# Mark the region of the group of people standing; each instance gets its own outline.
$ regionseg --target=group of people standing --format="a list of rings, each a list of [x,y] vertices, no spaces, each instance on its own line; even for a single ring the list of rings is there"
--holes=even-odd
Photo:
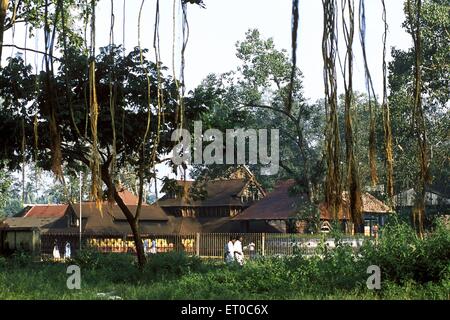
[[[59,247],[56,241],[55,240],[53,251],[53,256],[54,260],[61,260],[61,256],[60,252]],[[66,242],[65,246],[64,255],[63,259],[70,259],[71,257],[71,247],[70,242]]]
[[[252,241],[247,247],[243,247],[243,236],[237,237],[230,237],[229,242],[225,246],[225,252],[224,257],[226,263],[230,264],[235,262],[242,266],[244,263],[244,249],[248,249],[250,253],[250,258],[253,258],[255,251],[255,245]]]

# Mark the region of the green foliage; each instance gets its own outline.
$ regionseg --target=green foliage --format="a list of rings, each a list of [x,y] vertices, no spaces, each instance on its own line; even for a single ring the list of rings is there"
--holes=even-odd
[[[299,254],[291,256],[266,258],[250,260],[242,267],[238,265],[227,265],[222,262],[207,261],[181,254],[159,254],[150,256],[146,267],[141,271],[135,266],[135,256],[124,254],[102,254],[87,248],[66,264],[45,262],[33,263],[26,258],[0,259],[0,299],[20,298],[49,299],[101,299],[111,295],[117,295],[125,299],[443,299],[447,299],[450,286],[449,247],[449,231],[439,224],[434,233],[424,240],[418,239],[412,230],[403,224],[393,224],[388,228],[386,237],[382,238],[377,247],[369,243],[357,254],[347,245],[339,241],[335,249],[331,250],[324,246],[313,256]],[[78,264],[81,268],[82,290],[69,290],[65,287],[67,275],[65,267],[69,264]],[[366,286],[367,266],[379,263],[382,273],[382,287],[380,291],[368,290]],[[431,275],[429,281],[420,278],[425,274]]]
[[[86,267],[91,269],[95,269],[103,265],[100,263],[102,259],[103,254],[94,248],[90,247],[86,247],[81,250],[77,251],[74,257],[70,262],[75,264],[81,267]]]
[[[448,155],[450,151],[447,143],[449,130],[448,113],[448,103],[450,95],[450,42],[448,41],[450,24],[450,5],[448,1],[436,0],[423,1],[421,23],[423,47],[422,88],[423,105],[425,116],[427,135],[427,141],[432,155],[430,159],[430,174],[434,188],[444,193],[449,193],[448,182],[450,176]],[[414,49],[404,50],[393,48],[391,52],[393,59],[389,64],[389,84],[391,91],[389,98],[391,109],[391,117],[394,141],[394,168],[396,184],[396,190],[402,190],[413,187],[416,183],[419,166],[416,159],[417,155],[417,141],[412,124],[413,116],[412,106],[414,95]],[[407,32],[411,33],[410,21],[408,16],[403,25]],[[405,13],[407,13],[407,8],[405,4]],[[412,16],[416,17],[414,11]]]
[[[450,257],[450,231],[440,223],[435,231],[427,236],[423,240],[419,239],[415,232],[407,223],[391,223],[384,228],[382,237],[378,244],[367,242],[362,248],[360,253],[367,265],[379,265],[385,279],[398,283],[402,283],[408,281],[414,281],[422,283],[430,281],[438,281],[443,280],[449,277]]]
[[[11,177],[9,173],[3,169],[0,168],[0,218],[1,218],[8,215],[5,212],[5,207],[8,203],[9,197],[8,191],[12,183],[12,181]]]
[[[160,277],[164,278],[169,277],[177,277],[194,272],[200,272],[204,270],[204,266],[201,260],[197,257],[190,257],[183,253],[162,253],[158,254],[149,256],[148,261],[145,267],[145,271],[150,273],[153,277]]]
[[[210,75],[194,90],[193,97],[198,101],[202,101],[207,106],[207,110],[201,114],[204,128],[216,128],[223,131],[235,128],[270,129],[280,129],[280,170],[278,175],[268,177],[259,175],[260,165],[249,165],[265,188],[271,188],[277,180],[288,178],[294,178],[298,180],[304,191],[308,192],[309,180],[316,184],[321,180],[322,174],[318,168],[321,156],[321,143],[323,130],[324,108],[321,104],[309,104],[305,102],[303,96],[302,73],[297,69],[295,74],[293,92],[293,105],[291,110],[287,112],[287,105],[292,65],[287,51],[276,48],[273,39],[262,37],[259,31],[255,29],[251,29],[246,32],[244,40],[236,43],[236,55],[240,61],[240,65],[234,70],[220,75]],[[197,166],[194,176],[205,174],[209,177],[221,176],[227,168],[221,166],[210,165],[206,168]]]

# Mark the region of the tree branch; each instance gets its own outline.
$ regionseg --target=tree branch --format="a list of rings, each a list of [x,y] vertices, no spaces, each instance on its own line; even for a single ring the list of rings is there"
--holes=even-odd
[[[28,51],[43,55],[45,55],[46,54],[42,51],[37,50],[28,48],[26,48],[11,44],[4,44],[3,47],[13,47],[19,50]],[[50,58],[57,61],[61,61],[61,59],[48,54],[46,55],[50,57]]]

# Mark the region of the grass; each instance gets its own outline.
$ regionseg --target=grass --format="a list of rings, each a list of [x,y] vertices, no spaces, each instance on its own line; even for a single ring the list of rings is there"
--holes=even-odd
[[[305,268],[313,268],[311,266],[292,268],[293,261],[288,259],[270,259],[247,263],[244,267],[226,265],[220,262],[204,262],[188,257],[174,257],[170,255],[161,255],[160,260],[181,260],[185,263],[180,266],[185,267],[187,262],[191,264],[191,269],[168,270],[159,262],[150,261],[144,271],[140,272],[132,264],[133,257],[110,254],[100,259],[117,262],[113,265],[91,268],[86,266],[81,268],[81,290],[69,290],[66,286],[66,264],[45,262],[33,263],[18,268],[9,263],[0,273],[0,299],[107,299],[113,296],[117,296],[123,299],[270,299],[417,299],[449,299],[450,282],[448,278],[435,282],[420,283],[409,281],[400,284],[390,281],[383,281],[381,291],[368,290],[363,279],[368,275],[362,274],[356,282],[340,283],[332,280],[340,277],[340,273],[333,277],[326,270],[316,271],[316,276],[323,277],[322,281],[317,281],[311,272],[305,274]]]
[[[181,254],[168,253],[152,256],[142,272],[135,266],[134,257],[126,254],[101,254],[92,250],[85,250],[74,259],[66,264],[49,262],[31,262],[28,256],[19,254],[9,259],[0,258],[0,299],[111,299],[116,296],[122,299],[242,299],[336,299],[367,300],[392,299],[396,300],[425,299],[450,300],[450,233],[448,229],[439,227],[430,236],[423,240],[417,238],[407,225],[397,224],[385,229],[385,235],[377,245],[367,243],[356,256],[349,246],[342,244],[332,251],[319,244],[317,256],[306,257],[300,253],[288,257],[268,258],[250,261],[243,266],[227,265],[220,261],[207,261]],[[81,290],[69,290],[66,285],[67,277],[66,271],[69,264],[77,264],[81,270]],[[381,269],[381,290],[369,290],[366,285],[367,269],[371,265],[378,265]]]

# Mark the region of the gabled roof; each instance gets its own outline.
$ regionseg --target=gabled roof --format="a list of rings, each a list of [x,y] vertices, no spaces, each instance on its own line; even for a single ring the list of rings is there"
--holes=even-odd
[[[174,199],[166,195],[156,202],[162,207],[183,207],[187,206],[194,207],[204,207],[227,206],[245,206],[246,204],[242,203],[240,199],[241,194],[245,189],[249,183],[256,183],[245,179],[230,179],[228,180],[212,180],[205,182],[202,187],[206,192],[207,196],[203,199],[194,199],[188,194],[186,197],[180,196]],[[177,185],[181,188],[185,188],[189,189],[194,186],[194,181],[186,181],[178,180]]]
[[[305,202],[304,197],[300,196],[291,195],[289,191],[296,183],[293,179],[280,182],[276,185],[275,189],[264,198],[250,207],[234,218],[234,220],[287,220],[296,216],[300,209],[300,204]],[[390,213],[391,211],[389,207],[369,193],[362,193],[363,213],[373,213],[377,214]],[[347,193],[343,193],[343,209],[339,214],[339,219],[349,219],[348,208],[348,197]],[[320,218],[324,220],[330,220],[334,218],[324,203],[319,205],[320,214]]]
[[[378,199],[369,193],[366,192],[361,195],[363,207],[362,212],[366,214],[388,214],[393,212],[388,206]],[[338,214],[338,219],[350,219],[348,193],[344,191],[342,200],[343,204],[342,210]],[[320,215],[321,219],[326,220],[333,220],[334,218],[332,213],[324,203],[319,204]]]
[[[177,234],[184,234],[207,233],[228,233],[239,232],[242,230],[240,226],[238,221],[233,221],[233,219],[229,217],[213,218],[203,218],[181,217],[170,217],[169,225],[171,225],[172,233]]]
[[[65,215],[69,205],[65,204],[46,204],[44,205],[39,204],[35,205],[26,206],[22,212],[24,213],[23,217],[30,218],[28,217],[47,218],[55,217],[59,218]]]
[[[277,184],[272,192],[266,195],[267,196],[245,210],[240,214],[233,219],[235,220],[286,220],[295,216],[298,211],[298,197],[292,196],[289,193],[289,189],[296,184],[295,179],[289,179],[291,180],[282,181]]]
[[[47,228],[52,227],[50,226],[60,218],[58,217],[43,218],[41,217],[29,217],[25,218],[21,217],[15,217],[11,218],[8,218],[4,220],[2,225],[0,226],[3,228]]]
[[[117,204],[112,204],[105,201],[102,205],[102,212],[97,208],[95,202],[83,202],[81,208],[82,212],[82,216],[90,219],[99,216],[103,216],[107,215],[116,220],[121,220],[126,221],[126,218],[121,209]],[[167,221],[168,217],[160,207],[156,205],[142,205],[140,215],[140,221]],[[80,209],[80,205],[74,203],[73,208],[77,217],[79,217]],[[126,205],[132,213],[135,214],[138,205]]]
[[[130,205],[138,205],[139,198],[135,194],[124,188],[120,188],[118,192],[119,194],[119,195],[127,206]],[[145,200],[143,200],[143,203],[145,203]]]

